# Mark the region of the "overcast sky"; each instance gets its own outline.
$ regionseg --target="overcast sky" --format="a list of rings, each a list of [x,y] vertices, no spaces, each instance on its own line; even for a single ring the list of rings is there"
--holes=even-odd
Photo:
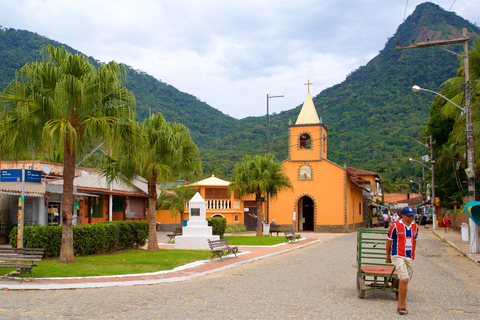
[[[266,95],[284,95],[284,98],[270,99],[270,113],[291,109],[303,103],[307,92],[306,81],[312,82],[310,90],[313,97],[325,89],[343,81],[348,73],[364,65],[382,49],[388,38],[394,35],[398,27],[417,5],[425,1],[397,0],[166,0],[0,0],[0,26],[28,30],[68,45],[103,62],[114,60],[150,74],[158,79],[194,96],[226,114],[236,118],[266,115]],[[479,2],[475,0],[433,0],[440,6],[478,24],[480,20]]]

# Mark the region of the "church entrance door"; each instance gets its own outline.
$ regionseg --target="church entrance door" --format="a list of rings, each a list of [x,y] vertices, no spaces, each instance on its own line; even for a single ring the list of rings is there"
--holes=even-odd
[[[314,204],[312,198],[305,196],[300,199],[298,203],[299,215],[298,227],[299,231],[314,231],[314,226],[315,222],[314,215]]]

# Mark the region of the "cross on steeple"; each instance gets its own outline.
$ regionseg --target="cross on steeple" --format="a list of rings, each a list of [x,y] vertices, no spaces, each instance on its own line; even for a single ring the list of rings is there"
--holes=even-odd
[[[310,93],[309,86],[314,83],[310,83],[308,79],[306,84],[303,84],[308,86],[308,93]]]

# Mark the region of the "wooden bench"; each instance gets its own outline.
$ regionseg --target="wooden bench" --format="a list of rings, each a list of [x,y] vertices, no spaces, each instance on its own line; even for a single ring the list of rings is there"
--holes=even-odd
[[[172,233],[174,234],[167,234],[168,238],[169,236],[169,241],[168,241],[170,244],[171,240],[174,240],[176,236],[181,236],[182,234],[182,229],[180,228],[175,228],[174,232]]]
[[[216,256],[220,257],[220,258],[223,262],[222,256],[227,254],[231,252],[234,253],[235,257],[237,257],[236,253],[238,252],[238,247],[236,246],[230,246],[229,241],[229,239],[225,238],[223,239],[217,240],[213,240],[207,239],[212,255],[211,260]]]
[[[284,231],[284,234],[286,238],[286,241],[294,242],[296,240],[300,241],[301,235],[299,234],[294,234],[296,233],[292,230],[290,231]]]
[[[279,225],[270,225],[270,236],[272,236],[272,233],[275,232],[277,233],[277,237],[281,231],[282,232],[281,226]]]
[[[44,252],[44,248],[0,248],[0,268],[16,268],[21,270],[22,277],[21,282],[23,282],[27,270],[33,278],[33,275],[31,269],[35,266],[39,266],[33,262],[38,262],[42,260]]]

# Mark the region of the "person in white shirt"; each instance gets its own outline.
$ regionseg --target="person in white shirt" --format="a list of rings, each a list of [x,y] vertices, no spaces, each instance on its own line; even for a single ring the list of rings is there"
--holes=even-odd
[[[389,226],[389,216],[387,212],[384,212],[383,215],[383,219],[385,224],[384,225],[385,228],[388,228]]]

